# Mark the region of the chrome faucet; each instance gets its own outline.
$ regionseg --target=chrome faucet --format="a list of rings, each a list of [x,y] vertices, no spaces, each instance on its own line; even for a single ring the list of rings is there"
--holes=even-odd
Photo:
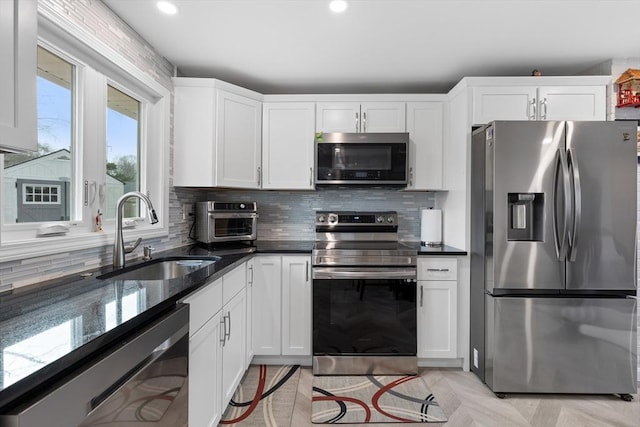
[[[117,217],[113,253],[113,268],[116,269],[125,267],[125,254],[133,251],[139,245],[142,240],[139,236],[134,244],[125,247],[124,244],[122,232],[122,227],[123,207],[125,203],[129,198],[136,197],[144,201],[148,210],[150,223],[154,224],[158,222],[158,218],[155,211],[152,203],[148,196],[140,192],[128,192],[119,198],[117,202],[116,213]]]

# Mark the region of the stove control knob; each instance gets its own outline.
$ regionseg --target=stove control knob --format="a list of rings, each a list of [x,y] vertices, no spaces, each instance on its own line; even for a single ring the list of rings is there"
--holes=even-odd
[[[376,223],[382,223],[384,222],[384,218],[382,216],[378,216],[377,218],[376,216]]]
[[[246,205],[244,203],[240,203],[240,206],[239,204],[240,209],[245,209]]]
[[[332,213],[328,215],[328,223],[333,225],[338,223],[338,215],[334,213]]]
[[[394,218],[392,216],[388,216],[390,217],[387,217],[387,221],[388,223],[392,223],[394,222]]]
[[[326,219],[324,215],[319,215],[317,218],[317,222],[322,223],[323,223],[327,220]]]

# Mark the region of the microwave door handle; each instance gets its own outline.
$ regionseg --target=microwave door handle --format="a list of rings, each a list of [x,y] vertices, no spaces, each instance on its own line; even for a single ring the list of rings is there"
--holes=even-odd
[[[366,132],[366,125],[367,123],[366,112],[363,112],[362,115],[363,115],[362,122],[363,132]]]

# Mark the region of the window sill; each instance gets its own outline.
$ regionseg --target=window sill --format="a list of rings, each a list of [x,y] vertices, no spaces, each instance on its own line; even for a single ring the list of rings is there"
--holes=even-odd
[[[10,242],[3,242],[0,248],[0,263],[10,261],[21,260],[62,253],[113,245],[115,232],[109,229],[99,232],[80,232],[72,233],[62,236],[31,238]],[[145,239],[168,236],[168,229],[148,225],[144,227],[139,227],[132,229],[123,230],[123,236],[126,243],[133,241],[138,237]]]

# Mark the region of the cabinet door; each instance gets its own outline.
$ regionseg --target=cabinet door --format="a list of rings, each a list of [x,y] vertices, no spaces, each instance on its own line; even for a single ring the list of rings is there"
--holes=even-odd
[[[217,154],[216,173],[218,186],[241,188],[260,188],[261,138],[261,105],[258,101],[217,89],[217,125],[216,134]]]
[[[224,343],[222,349],[222,407],[225,408],[233,395],[235,390],[239,384],[245,371],[246,345],[246,334],[245,330],[246,324],[246,304],[245,291],[244,289],[227,304],[223,308],[224,323],[223,324]]]
[[[189,389],[188,410],[189,424],[195,426],[204,426],[209,427],[217,425],[222,415],[222,400],[221,396],[222,384],[221,378],[222,368],[221,338],[223,333],[220,312],[189,338]]]
[[[254,272],[254,260],[252,259],[245,264],[246,268],[246,302],[245,345],[246,353],[245,362],[245,371],[249,366],[254,356],[253,339],[253,284],[255,275]]]
[[[0,132],[0,150],[15,152],[28,152],[37,150],[36,89],[37,52],[37,14],[35,1],[0,1],[0,74]]]
[[[282,355],[290,355],[311,356],[311,291],[310,268],[310,256],[282,256],[282,299],[283,303],[282,322]]]
[[[457,358],[457,281],[418,281],[418,357],[429,358]]]
[[[282,276],[281,270],[282,266],[281,256],[268,256],[260,255],[252,258],[253,266],[253,311],[252,315],[253,321],[252,335],[253,339],[253,349],[256,355],[279,355],[281,350],[281,318],[282,296],[281,288]]]
[[[346,103],[340,102],[338,103],[316,103],[316,132],[360,132],[360,103]]]
[[[263,107],[263,152],[262,156],[263,178],[262,189],[313,189],[315,107],[315,103],[265,103]]]
[[[538,118],[541,120],[573,120],[602,121],[606,120],[606,86],[550,86],[538,88]]]
[[[443,106],[441,102],[408,102],[407,107],[407,130],[410,135],[410,164],[408,189],[419,190],[443,190],[443,172],[442,168],[443,158]]]
[[[479,125],[488,123],[495,120],[535,120],[536,114],[536,87],[477,87],[473,89],[473,124]]]
[[[405,102],[369,102],[361,104],[360,132],[406,132],[406,123]]]

